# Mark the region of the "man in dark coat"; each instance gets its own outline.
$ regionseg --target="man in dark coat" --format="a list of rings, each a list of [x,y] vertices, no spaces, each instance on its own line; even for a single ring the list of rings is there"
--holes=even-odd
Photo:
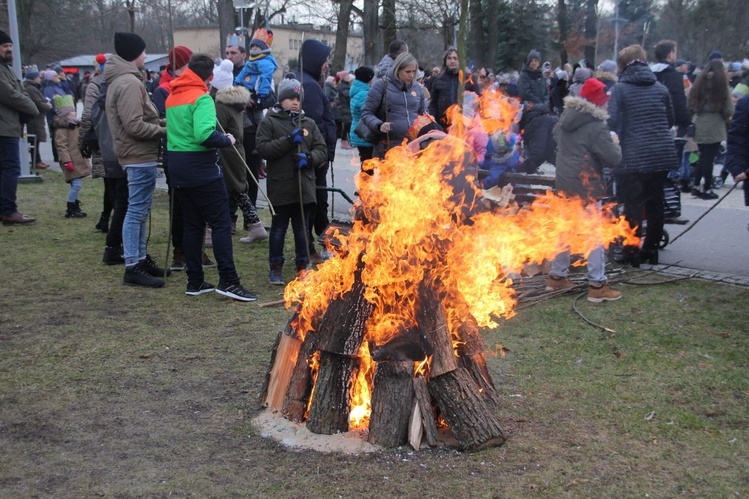
[[[658,81],[668,89],[674,113],[674,122],[677,127],[677,137],[685,137],[687,127],[692,123],[687,105],[687,101],[683,83],[683,75],[676,69],[675,64],[677,56],[677,43],[671,40],[661,40],[655,47],[654,54],[657,62],[652,69]],[[685,141],[676,141],[677,158],[681,159]],[[680,179],[683,192],[689,192],[689,177]]]
[[[52,109],[52,105],[47,100],[42,93],[41,88],[40,74],[36,68],[32,70],[27,71],[25,79],[23,83],[25,90],[37,107],[39,115],[27,122],[26,126],[28,135],[35,135],[37,143],[36,152],[36,168],[41,169],[45,169],[50,166],[42,160],[39,151],[39,143],[47,141],[47,133],[45,123],[46,113]]]
[[[299,67],[296,76],[302,83],[304,95],[302,106],[305,115],[316,123],[326,143],[328,152],[328,163],[321,168],[316,169],[316,187],[327,187],[327,175],[330,163],[334,162],[337,137],[337,132],[334,113],[330,102],[320,85],[323,76],[329,69],[328,57],[333,48],[317,40],[307,38],[302,45],[299,56]],[[321,189],[317,189],[317,202],[313,217],[315,234],[321,235],[329,223],[327,212],[328,208],[328,191]],[[320,263],[321,259],[314,248],[314,244],[310,237],[310,251],[312,263]]]
[[[620,165],[614,169],[618,189],[617,193],[624,204],[625,215],[631,226],[641,231],[644,217],[647,221],[647,232],[641,251],[636,247],[627,247],[626,257],[633,266],[638,266],[641,260],[654,264],[658,263],[658,246],[663,234],[664,212],[664,184],[668,171],[677,168],[676,156],[670,130],[674,123],[674,116],[670,97],[667,89],[657,81],[655,76],[647,64],[645,51],[638,45],[632,45],[620,51],[618,58],[619,80],[612,88],[608,109],[610,117],[608,121],[609,128],[619,135],[623,158]]]
[[[523,102],[523,114],[519,124],[523,138],[527,157],[521,168],[527,173],[536,173],[543,162],[555,163],[556,144],[552,132],[554,126],[558,120],[557,116],[552,116],[549,111],[549,93],[546,83],[546,79],[540,68],[540,53],[535,50],[531,50],[526,58],[523,69],[517,83],[519,97]]]
[[[745,205],[749,207],[749,184],[746,180],[749,175],[749,95],[741,98],[736,104],[734,114],[727,133],[727,147],[724,167],[733,175],[735,182],[745,181],[743,182]]]
[[[429,89],[431,97],[429,105],[429,113],[437,119],[442,128],[447,128],[446,112],[448,108],[456,103],[458,99],[459,77],[460,64],[456,48],[449,48],[444,55],[443,60],[444,71],[438,75],[434,77],[430,88]]]
[[[17,186],[21,168],[19,142],[23,132],[23,127],[20,120],[22,114],[30,118],[39,114],[36,104],[32,101],[15,75],[12,68],[13,54],[13,41],[7,33],[0,31],[0,211],[4,225],[33,223],[35,219],[22,214],[18,212],[16,202]]]

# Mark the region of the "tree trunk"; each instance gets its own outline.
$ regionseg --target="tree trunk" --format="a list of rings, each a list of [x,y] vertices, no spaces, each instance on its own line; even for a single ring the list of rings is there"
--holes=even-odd
[[[347,42],[349,35],[349,27],[353,4],[353,0],[340,0],[337,22],[337,28],[335,42],[331,64],[332,73],[345,69],[347,46]]]
[[[312,396],[312,400],[306,426],[310,431],[320,434],[331,434],[349,431],[350,393],[353,378],[359,366],[359,358],[340,355],[325,352],[321,352],[320,359],[320,365]]]
[[[217,9],[219,29],[220,46],[221,48],[220,53],[224,54],[226,46],[226,41],[227,35],[233,33],[236,26],[234,5],[233,4],[233,0],[217,0]]]
[[[567,8],[565,0],[558,0],[557,5],[557,21],[559,32],[559,36],[560,66],[563,67],[568,61],[568,55],[566,45],[568,27]]]
[[[490,66],[495,74],[497,73],[500,68],[497,63],[497,59],[498,29],[496,29],[495,25],[498,13],[499,0],[490,0],[487,5],[487,39],[486,64]]]
[[[430,344],[433,353],[430,365],[430,377],[436,377],[458,368],[457,359],[454,353],[452,340],[447,323],[445,308],[439,300],[438,292],[431,286],[423,283],[420,285],[416,318],[418,326],[424,333]]]
[[[471,56],[476,68],[484,67],[486,63],[485,59],[486,49],[485,44],[486,36],[484,30],[482,21],[484,16],[482,10],[481,0],[470,0],[469,6],[470,12],[471,49]]]
[[[389,44],[397,38],[396,23],[396,0],[382,0],[382,18],[381,28],[383,36],[382,44],[383,54],[388,52]]]
[[[387,361],[377,363],[373,385],[372,402],[372,409],[369,426],[369,443],[387,447],[396,447],[407,443],[409,422],[414,399],[413,376],[413,361]]]
[[[363,28],[364,50],[364,65],[374,67],[383,56],[382,48],[382,44],[378,43],[379,30],[378,9],[378,0],[364,0],[363,5]]]
[[[466,370],[474,381],[482,397],[492,411],[496,410],[499,406],[499,396],[496,391],[493,381],[486,365],[486,361],[482,353],[477,353],[479,354],[462,356],[459,359],[459,365]]]
[[[459,447],[463,450],[476,451],[495,446],[502,445],[506,440],[497,420],[484,401],[469,373],[463,367],[435,378],[431,379],[428,385],[429,391],[434,399],[451,431],[458,441]]]
[[[587,0],[586,7],[585,33],[586,43],[584,52],[586,61],[591,62],[595,68],[596,63],[595,58],[596,53],[597,31],[598,20],[597,19],[597,8],[598,0]]]

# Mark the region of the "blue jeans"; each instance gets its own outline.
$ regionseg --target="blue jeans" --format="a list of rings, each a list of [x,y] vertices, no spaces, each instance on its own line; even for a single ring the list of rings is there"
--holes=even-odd
[[[202,253],[206,223],[210,226],[212,231],[213,253],[217,264],[220,283],[230,284],[239,282],[233,258],[233,251],[231,231],[231,219],[229,211],[228,194],[223,180],[219,178],[207,184],[191,188],[181,188],[175,189],[176,201],[180,204],[183,220],[183,233],[182,248],[185,258],[188,282],[198,284],[204,282],[204,276],[202,262]]]
[[[123,167],[127,175],[128,183],[128,206],[124,221],[122,230],[123,250],[126,266],[134,265],[146,257],[147,245],[147,221],[151,208],[153,194],[155,190],[156,178],[156,162],[143,165]]]
[[[69,203],[75,203],[78,199],[79,195],[82,185],[82,181],[79,177],[75,179],[71,180],[70,185],[67,201]]]
[[[20,174],[20,163],[19,138],[15,137],[0,137],[0,209],[2,215],[9,215],[17,212],[16,196],[18,181]]]
[[[271,226],[269,237],[269,263],[275,264],[284,262],[284,242],[289,223],[289,220],[291,220],[295,246],[295,261],[298,266],[305,267],[309,264],[306,241],[309,233],[306,226],[305,221],[309,224],[314,204],[304,204],[304,219],[298,204],[274,206],[276,214],[272,217]]]

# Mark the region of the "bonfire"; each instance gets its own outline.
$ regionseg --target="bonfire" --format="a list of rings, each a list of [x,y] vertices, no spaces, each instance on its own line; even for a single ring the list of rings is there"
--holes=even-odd
[[[404,145],[391,149],[384,160],[372,159],[368,165],[375,175],[360,174],[356,180],[360,201],[352,210],[352,224],[330,228],[325,240],[334,256],[315,270],[308,271],[287,286],[283,297],[293,314],[276,340],[263,393],[263,403],[292,421],[304,422],[310,431],[327,435],[363,427],[370,443],[391,447],[409,443],[417,449],[424,444],[438,445],[446,433],[461,450],[476,450],[502,444],[506,438],[495,415],[500,399],[486,365],[481,328],[498,328],[500,319],[512,317],[517,303],[512,280],[528,263],[549,260],[566,247],[574,254],[586,255],[602,242],[636,240],[624,218],[615,217],[608,205],[601,209],[581,199],[548,194],[530,205],[488,203],[476,180],[477,171],[468,129],[480,125],[488,135],[500,130],[509,131],[520,109],[515,101],[497,92],[486,92],[476,103],[477,114],[468,120],[457,106],[452,109],[450,134],[418,151]]]

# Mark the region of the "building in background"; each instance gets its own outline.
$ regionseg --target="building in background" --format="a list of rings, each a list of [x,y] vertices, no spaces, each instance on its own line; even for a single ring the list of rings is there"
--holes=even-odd
[[[96,65],[95,59],[97,54],[90,55],[81,55],[50,63],[53,65],[60,65],[65,73],[82,74],[86,72],[93,73]],[[147,53],[147,57],[145,63],[145,68],[149,71],[158,71],[160,66],[168,64],[168,54],[151,54]]]
[[[328,29],[318,29],[310,24],[271,25],[273,34],[272,52],[281,69],[288,63],[295,70],[299,50],[304,38],[314,38],[334,48],[336,32]],[[174,29],[174,44],[188,47],[194,52],[201,52],[206,53],[216,58],[223,57],[218,27],[184,27]],[[350,34],[347,41],[345,69],[352,71],[363,63],[363,36]],[[282,78],[282,72],[276,72],[276,79]],[[339,70],[342,68],[331,68],[331,70]]]

